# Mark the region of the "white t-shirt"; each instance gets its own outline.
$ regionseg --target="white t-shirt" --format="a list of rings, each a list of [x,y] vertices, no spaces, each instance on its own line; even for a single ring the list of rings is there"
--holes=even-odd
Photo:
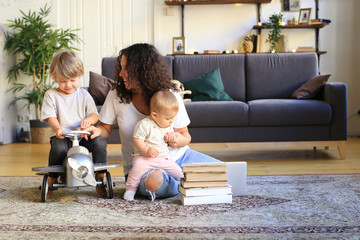
[[[46,121],[50,117],[56,117],[64,131],[78,130],[80,126],[81,121],[88,116],[93,113],[99,114],[98,113],[95,103],[93,99],[86,89],[79,88],[73,93],[68,95],[60,93],[54,89],[50,89],[45,93],[43,101],[40,121]]]
[[[159,127],[155,121],[150,117],[148,116],[137,123],[135,127],[133,136],[134,138],[143,140],[147,146],[154,148],[159,151],[159,157],[167,158],[170,151],[168,144],[164,140],[165,135],[170,132],[174,132],[172,124],[170,127],[164,128]],[[133,156],[143,155],[135,146]]]
[[[139,112],[131,102],[129,104],[125,103],[120,103],[120,100],[116,93],[115,89],[112,90],[110,90],[100,112],[99,119],[102,122],[109,125],[114,125],[117,123],[119,127],[119,133],[121,141],[122,147],[123,162],[124,174],[128,174],[131,168],[132,164],[132,154],[134,147],[132,140],[133,135],[135,126],[137,122],[148,116]],[[174,93],[179,103],[179,110],[174,123],[173,128],[181,128],[185,127],[189,125],[190,121],[180,94],[177,92]],[[170,157],[174,159],[178,159],[180,157],[184,154],[188,147],[189,146],[183,146],[185,147],[171,150]]]

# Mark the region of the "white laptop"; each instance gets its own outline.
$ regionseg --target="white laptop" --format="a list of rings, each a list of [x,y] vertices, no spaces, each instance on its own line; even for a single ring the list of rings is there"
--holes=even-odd
[[[234,196],[242,196],[246,195],[246,187],[247,167],[247,163],[245,162],[226,162],[227,168],[227,176],[228,184],[232,186],[233,197]]]

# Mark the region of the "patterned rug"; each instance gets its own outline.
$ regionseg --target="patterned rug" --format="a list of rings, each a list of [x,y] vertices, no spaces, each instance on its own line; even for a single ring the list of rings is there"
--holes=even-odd
[[[0,239],[295,239],[360,239],[360,174],[358,175],[311,175],[289,176],[248,176],[247,181],[247,196],[241,197],[233,197],[233,204],[219,204],[184,206],[180,204],[179,196],[152,202],[147,199],[137,199],[133,202],[126,202],[121,198],[124,191],[124,179],[120,177],[112,177],[115,183],[114,194],[114,199],[100,199],[96,197],[95,189],[91,187],[85,187],[77,189],[63,188],[55,192],[52,197],[45,203],[40,202],[41,193],[38,188],[42,182],[42,177],[0,177]]]

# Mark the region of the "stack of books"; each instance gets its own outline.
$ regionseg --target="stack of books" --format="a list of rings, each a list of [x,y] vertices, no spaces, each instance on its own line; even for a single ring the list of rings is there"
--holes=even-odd
[[[311,20],[311,24],[330,24],[331,22],[331,20],[329,19],[325,19],[319,18],[317,19],[313,19]]]
[[[183,205],[211,204],[220,203],[232,203],[232,194],[231,187],[232,186],[228,185],[226,168],[226,163],[222,162],[217,163],[198,163],[184,164],[182,165],[184,176],[179,187],[179,191],[181,194],[181,201]]]

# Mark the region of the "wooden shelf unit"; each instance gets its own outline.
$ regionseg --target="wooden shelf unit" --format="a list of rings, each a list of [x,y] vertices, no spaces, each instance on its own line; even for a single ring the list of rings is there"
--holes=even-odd
[[[272,1],[270,0],[202,0],[196,0],[190,1],[192,0],[184,1],[178,1],[174,0],[172,1],[165,1],[165,4],[170,5],[196,5],[215,4],[232,4],[241,3],[245,4],[256,3],[269,3]]]
[[[182,37],[184,37],[184,5],[197,5],[220,4],[257,4],[257,17],[259,23],[261,19],[261,3],[271,3],[272,0],[186,0],[188,1],[180,0],[175,0],[169,1],[165,1],[165,5],[180,5],[182,12]],[[315,29],[316,33],[315,40],[315,52],[319,55],[325,54],[327,51],[319,51],[318,42],[319,44],[319,29],[324,27],[328,25],[326,22],[321,24],[304,24],[288,25],[282,26],[282,29]],[[260,35],[262,29],[266,29],[266,25],[254,25],[252,29],[257,29]],[[319,12],[318,1],[320,0],[315,0],[315,18],[318,18],[318,10]]]

